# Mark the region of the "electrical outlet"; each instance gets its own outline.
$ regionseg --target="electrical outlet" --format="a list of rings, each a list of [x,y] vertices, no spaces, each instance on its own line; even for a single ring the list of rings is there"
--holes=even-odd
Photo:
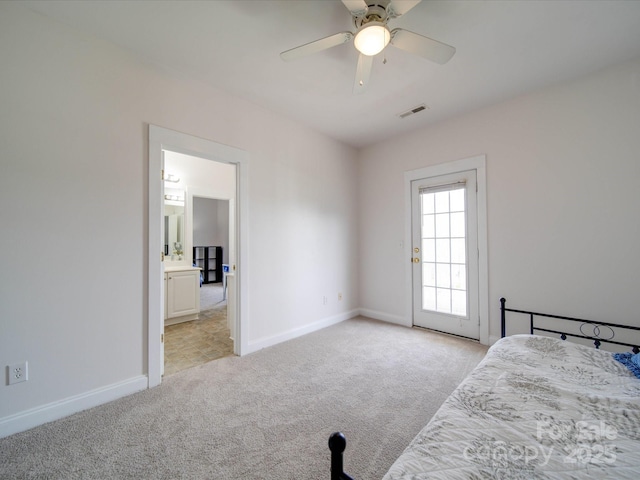
[[[8,372],[8,384],[10,385],[18,383],[28,381],[28,361],[19,363],[13,364],[7,366]]]
[[[342,301],[343,300],[343,296],[341,292],[339,292],[338,295],[338,301]]]

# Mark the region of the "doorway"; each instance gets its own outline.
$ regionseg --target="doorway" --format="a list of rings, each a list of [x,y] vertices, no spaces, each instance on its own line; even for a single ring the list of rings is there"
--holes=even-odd
[[[234,331],[234,354],[241,355],[247,351],[247,301],[245,276],[246,272],[247,242],[247,198],[248,154],[238,149],[207,140],[155,126],[149,125],[149,210],[148,225],[149,245],[148,268],[148,372],[149,389],[161,383],[164,360],[164,270],[163,201],[163,156],[165,152],[190,156],[211,164],[224,164],[232,167],[235,172],[234,193],[229,203],[233,205],[230,219],[231,231],[235,232],[233,240],[229,245],[230,259],[230,276],[227,295],[228,303],[232,306],[229,319]],[[179,256],[180,262],[192,262],[191,256],[185,254],[193,245],[192,229],[186,226],[184,256]],[[193,195],[195,189],[188,193]]]
[[[226,281],[230,270],[229,265],[234,263],[235,253],[228,247],[235,242],[235,227],[232,232],[230,227],[234,227],[232,206],[235,195],[235,166],[167,151],[165,157],[165,178],[170,177],[173,182],[165,182],[165,220],[168,207],[166,197],[167,188],[172,188],[171,198],[184,198],[184,222],[186,226],[184,255],[189,269],[197,269],[198,280],[191,287],[199,298],[199,307],[196,316],[178,316],[165,319],[164,344],[164,376],[232,355],[234,351],[234,343],[227,306],[232,313],[234,305],[228,305],[227,294]],[[175,297],[175,271],[168,285]],[[176,262],[165,259],[165,271]]]
[[[408,299],[408,309],[412,325],[479,340],[483,343],[488,343],[488,295],[486,229],[486,192],[485,157],[481,156],[416,170],[405,173],[406,203],[406,244],[412,249],[407,269]]]

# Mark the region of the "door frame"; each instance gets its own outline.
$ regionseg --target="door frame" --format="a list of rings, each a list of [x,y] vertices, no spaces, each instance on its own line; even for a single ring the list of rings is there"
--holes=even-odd
[[[159,385],[162,381],[161,328],[164,322],[162,244],[162,151],[166,150],[229,164],[236,165],[236,224],[236,280],[236,335],[234,349],[235,355],[242,355],[248,351],[248,297],[247,293],[248,263],[248,180],[249,154],[243,150],[150,124],[148,131],[148,161],[149,165],[148,204],[148,301],[147,306],[148,384],[149,388]]]
[[[486,168],[486,155],[480,155],[464,159],[434,165],[404,172],[405,210],[405,229],[404,244],[406,253],[405,274],[405,318],[408,325],[413,326],[413,294],[412,233],[412,211],[411,182],[415,180],[457,173],[472,170],[476,170],[477,192],[478,256],[478,281],[480,337],[480,344],[489,345],[489,315],[488,270],[487,219]]]

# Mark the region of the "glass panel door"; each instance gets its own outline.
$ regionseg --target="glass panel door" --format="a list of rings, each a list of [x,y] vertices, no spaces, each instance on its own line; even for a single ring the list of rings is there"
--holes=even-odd
[[[479,339],[478,294],[477,223],[476,202],[476,179],[475,170],[454,174],[412,181],[412,193],[413,267],[414,325],[472,338]]]

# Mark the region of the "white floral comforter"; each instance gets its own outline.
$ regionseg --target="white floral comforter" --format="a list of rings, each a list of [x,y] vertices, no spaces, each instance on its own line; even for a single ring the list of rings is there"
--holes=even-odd
[[[429,423],[415,438],[386,474],[384,480],[409,479],[505,479],[574,479],[583,478],[640,479],[640,381],[607,352],[542,336],[516,335],[502,339],[490,348],[485,358],[444,403]]]

